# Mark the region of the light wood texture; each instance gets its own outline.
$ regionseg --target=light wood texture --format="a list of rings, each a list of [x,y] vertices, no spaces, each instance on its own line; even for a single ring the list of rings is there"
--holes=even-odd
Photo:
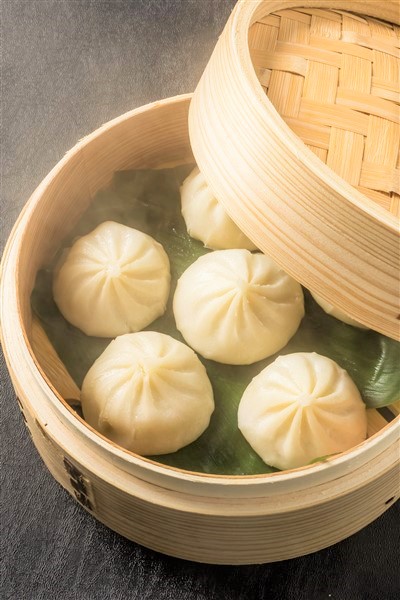
[[[69,493],[76,498],[76,480],[83,480],[84,495],[80,497],[81,503],[90,503],[84,507],[99,520],[124,536],[155,550],[185,559],[214,564],[247,564],[271,562],[296,557],[318,550],[341,540],[371,522],[393,504],[398,496],[399,469],[396,465],[398,448],[396,444],[370,461],[367,467],[353,470],[346,476],[334,482],[314,486],[300,492],[260,498],[205,498],[186,493],[178,493],[130,476],[95,454],[88,459],[87,449],[80,439],[71,435],[69,430],[63,431],[46,417],[46,422],[32,420],[30,404],[25,404],[25,414],[34,442],[50,472]],[[64,466],[65,456],[77,469],[79,476],[72,479]]]
[[[235,477],[201,475],[167,467],[125,451],[98,434],[73,412],[64,399],[72,393],[71,383],[41,329],[31,317],[30,294],[37,269],[47,262],[92,196],[109,181],[116,170],[123,168],[157,167],[168,161],[192,161],[188,137],[187,120],[190,96],[184,96],[153,104],[119,117],[83,140],[57,165],[35,192],[17,222],[4,253],[0,303],[3,348],[10,374],[36,447],[55,478],[95,517],[128,538],[165,553],[203,562],[239,564],[280,560],[311,552],[336,542],[353,533],[381,514],[398,496],[398,445],[400,417],[389,423],[377,411],[371,411],[369,422],[369,439],[352,450],[317,464],[292,471],[259,476]],[[80,182],[83,199],[74,193]]]
[[[283,10],[273,14],[274,20],[272,24],[262,20],[253,24],[249,31],[249,48],[255,71],[269,98],[283,119],[313,152],[340,176],[386,209],[398,216],[398,199],[400,175],[397,165],[400,143],[399,119],[400,81],[399,39],[393,25],[347,13],[336,13],[340,19],[332,21],[324,10],[313,9],[311,14],[305,9]],[[356,35],[359,43],[361,33],[363,37],[363,45],[353,43]],[[266,71],[270,76],[265,79]]]
[[[80,402],[80,389],[75,383],[49,340],[38,319],[33,317],[31,333],[32,349],[38,364],[38,367],[42,369],[44,374],[60,395],[64,399],[69,403],[72,400]]]
[[[199,166],[216,195],[239,226],[263,251],[269,254],[289,273],[304,285],[360,322],[395,339],[400,338],[398,197],[399,187],[398,27],[380,23],[377,18],[399,23],[398,1],[377,2],[373,1],[334,2],[322,0],[295,1],[243,0],[237,3],[195,92],[189,116],[189,126],[192,148]],[[349,15],[346,10],[357,12],[362,16]]]

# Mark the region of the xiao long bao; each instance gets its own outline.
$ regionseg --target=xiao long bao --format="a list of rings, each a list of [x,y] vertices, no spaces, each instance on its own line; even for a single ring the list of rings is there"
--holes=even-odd
[[[60,311],[67,320],[88,335],[102,337],[112,337],[141,330],[165,312],[170,286],[170,267],[168,257],[162,246],[147,234],[115,222],[107,221],[100,225],[90,233],[78,239],[64,255],[56,270],[53,282],[53,293],[55,301]]]
[[[250,241],[229,216],[211,190],[197,166],[185,180],[181,188],[181,208],[188,232],[190,236],[203,242],[206,247],[213,249],[231,249],[235,248],[252,250],[256,250],[256,246]]]
[[[342,452],[355,446],[365,440],[367,435],[367,424],[366,407],[355,384],[345,370],[339,367],[333,360],[315,353],[295,353],[279,357],[256,376],[246,389],[239,404],[238,417],[238,426],[246,439],[258,455],[268,464],[283,470],[297,468],[308,464],[315,459]]]
[[[361,324],[349,316],[341,310],[335,307],[317,294],[310,292],[312,296],[317,303],[326,313],[339,320],[347,324],[360,329],[368,329],[367,327]]]
[[[301,286],[278,267],[272,259],[260,253],[252,253],[246,250],[235,249],[215,251],[199,258],[184,272],[178,282],[173,302],[173,309],[177,327],[186,341],[193,349],[206,358],[229,364],[250,364],[273,354],[284,347],[297,330],[304,313],[304,302]]]
[[[208,426],[214,407],[212,387],[204,367],[194,352],[184,344],[167,335],[155,332],[140,332],[116,337],[89,370],[84,380],[81,395],[82,408],[85,420],[98,431],[122,447],[142,455],[154,455],[174,452],[198,438]]]

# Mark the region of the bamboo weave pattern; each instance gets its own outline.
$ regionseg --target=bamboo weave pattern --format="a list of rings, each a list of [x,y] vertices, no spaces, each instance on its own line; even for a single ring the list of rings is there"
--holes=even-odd
[[[399,156],[400,134],[399,124],[400,76],[399,44],[400,28],[374,19],[337,11],[301,8],[294,10],[283,10],[261,19],[252,26],[249,33],[249,44],[252,60],[259,80],[270,100],[287,124],[320,159],[361,192],[395,215],[400,215],[400,160]]]

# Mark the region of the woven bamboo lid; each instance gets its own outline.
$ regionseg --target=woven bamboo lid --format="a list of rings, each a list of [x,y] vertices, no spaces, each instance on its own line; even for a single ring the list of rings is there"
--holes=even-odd
[[[270,100],[286,123],[320,159],[347,181],[380,205],[394,214],[399,215],[399,189],[400,185],[398,159],[399,155],[399,61],[398,54],[399,40],[394,26],[369,18],[341,12],[302,8],[280,11],[261,19],[249,29],[250,54],[259,80]]]
[[[364,324],[393,338],[399,338],[399,243],[398,230],[399,202],[399,30],[399,6],[397,1],[378,2],[371,0],[349,2],[316,0],[299,1],[243,0],[236,5],[196,91],[190,114],[190,136],[196,160],[216,195],[246,234],[301,283]]]

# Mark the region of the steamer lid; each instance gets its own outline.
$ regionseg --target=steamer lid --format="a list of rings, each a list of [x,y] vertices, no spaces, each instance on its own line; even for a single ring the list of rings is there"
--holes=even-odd
[[[369,1],[302,0],[300,9],[298,0],[243,0],[238,2],[220,38],[196,90],[190,107],[189,128],[193,152],[200,169],[217,197],[234,220],[262,251],[272,256],[285,270],[302,284],[361,323],[397,340],[400,334],[399,283],[399,105],[399,26],[398,0],[380,3]],[[340,10],[353,10],[356,14],[346,13]]]

